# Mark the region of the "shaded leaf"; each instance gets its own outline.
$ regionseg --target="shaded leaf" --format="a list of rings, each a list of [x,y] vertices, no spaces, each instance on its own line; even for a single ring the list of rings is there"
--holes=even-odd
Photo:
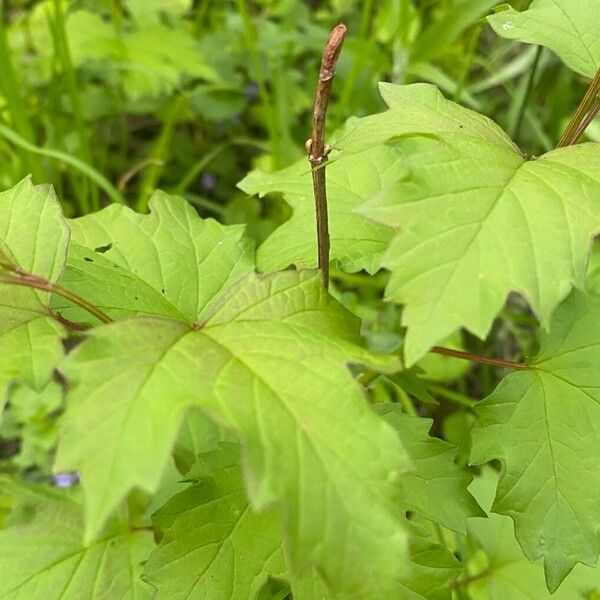
[[[498,476],[490,467],[485,467],[480,475],[469,488],[488,514],[487,518],[479,518],[469,519],[468,529],[470,536],[486,554],[487,565],[479,567],[480,571],[473,570],[469,571],[472,577],[480,575],[465,587],[473,600],[571,600],[575,598],[591,598],[592,592],[600,590],[600,569],[577,565],[554,594],[550,594],[545,586],[543,565],[541,560],[532,563],[525,557],[515,537],[513,524],[510,518],[491,512]]]
[[[98,600],[108,598],[116,600],[151,600],[151,588],[141,581],[141,563],[146,559],[154,545],[151,532],[143,530],[131,530],[126,523],[112,521],[103,531],[99,539],[88,545],[83,545],[83,510],[75,490],[60,490],[46,486],[20,484],[3,477],[0,481],[0,494],[11,497],[26,517],[0,530],[0,599],[43,598],[47,600]]]
[[[145,566],[144,578],[157,588],[157,599],[204,598],[215,600],[228,600],[232,598],[253,598],[269,576],[275,577],[284,574],[286,569],[282,549],[282,526],[280,513],[273,509],[257,513],[249,506],[244,487],[238,447],[233,444],[222,444],[218,450],[201,455],[185,478],[194,482],[167,502],[152,518],[167,532]]]
[[[456,532],[464,533],[466,529],[466,517],[482,515],[482,511],[466,488],[473,479],[468,471],[455,464],[456,448],[444,441],[427,435],[433,423],[430,419],[410,416],[402,412],[400,406],[395,404],[376,405],[376,410],[398,432],[400,439],[408,454],[414,470],[403,475],[400,480],[402,507],[408,511],[413,511],[430,520]]]

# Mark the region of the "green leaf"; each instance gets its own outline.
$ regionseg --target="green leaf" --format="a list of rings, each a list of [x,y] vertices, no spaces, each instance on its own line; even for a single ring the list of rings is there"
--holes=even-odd
[[[460,564],[448,550],[437,544],[433,544],[425,540],[415,537],[411,540],[410,549],[410,570],[409,575],[402,578],[403,590],[402,600],[451,600],[452,594],[449,583],[455,579],[460,572]]]
[[[20,380],[39,392],[46,384],[63,353],[61,338],[64,334],[62,326],[49,317],[50,294],[24,286],[1,283],[11,278],[16,268],[54,282],[59,278],[65,264],[69,232],[61,208],[50,186],[33,186],[30,179],[26,179],[10,190],[0,193],[0,251],[2,258],[0,269],[0,381],[0,412],[6,399],[7,388],[11,382]]]
[[[600,144],[583,144],[555,150],[533,160],[526,160],[497,126],[485,118],[444,99],[434,87],[419,84],[401,87],[385,85],[383,91],[390,111],[360,120],[343,145],[353,149],[402,135],[435,134],[435,138],[403,141],[404,151],[413,150],[406,162],[411,174],[364,204],[358,211],[370,219],[394,227],[398,231],[381,263],[392,272],[385,298],[405,304],[402,319],[408,330],[404,349],[407,365],[415,363],[430,347],[462,326],[483,338],[510,291],[517,291],[524,295],[546,327],[557,304],[567,295],[573,285],[582,286],[592,236],[600,230],[600,208],[595,200],[600,193]]]
[[[600,46],[597,42],[600,34],[600,15],[594,3],[589,0],[533,0],[528,10],[519,12],[509,7],[505,10],[488,17],[488,21],[497,34],[508,39],[515,39],[527,43],[543,45],[554,51],[569,68],[590,78],[594,77],[600,65]]]
[[[180,84],[183,77],[201,78],[213,81],[218,80],[218,76],[212,68],[204,63],[198,49],[198,44],[183,25],[176,29],[163,24],[159,19],[153,20],[144,19],[139,27],[131,26],[121,33],[115,30],[113,24],[105,22],[100,16],[85,10],[78,10],[70,14],[66,22],[67,35],[74,66],[79,67],[91,62],[98,62],[109,69],[121,71],[124,90],[131,100],[138,100],[145,97],[152,97],[172,93]],[[157,39],[161,40],[160,44],[155,43]],[[135,17],[142,16],[138,12]]]
[[[405,547],[398,497],[398,475],[407,467],[404,452],[394,431],[370,410],[358,385],[350,376],[346,364],[349,360],[385,370],[398,369],[397,359],[373,354],[353,344],[358,338],[358,322],[323,290],[317,273],[284,272],[265,277],[247,276],[219,300],[213,313],[195,327],[163,318],[139,317],[120,321],[89,331],[89,339],[72,353],[63,368],[72,385],[56,469],[81,471],[87,510],[87,537],[91,537],[132,487],[155,490],[186,408],[196,405],[221,424],[237,433],[244,446],[245,479],[253,508],[258,512],[280,502],[283,508],[291,561],[295,572],[313,563],[322,571],[334,595],[356,598],[381,598],[394,589]]]
[[[282,525],[280,512],[272,508],[258,514],[250,507],[245,493],[238,445],[224,443],[218,450],[200,455],[196,463],[185,478],[195,482],[168,501],[152,518],[167,531],[144,568],[144,578],[157,589],[157,599],[209,598],[213,600],[228,600],[232,598],[253,598],[269,577],[284,576],[286,569],[282,548]]]
[[[466,532],[466,517],[478,516],[483,513],[467,489],[472,479],[470,473],[455,464],[456,448],[444,441],[427,435],[432,425],[432,420],[407,415],[395,404],[376,405],[376,410],[398,433],[403,446],[407,452],[414,470],[401,476],[401,503],[405,510],[415,512],[426,518],[447,528],[460,533]]]
[[[468,524],[469,536],[486,555],[486,564],[469,570],[469,575],[475,578],[465,589],[473,600],[571,600],[575,598],[592,598],[591,593],[595,590],[600,590],[600,567],[593,568],[577,565],[554,594],[550,594],[545,585],[542,561],[530,562],[524,555],[514,535],[513,524],[510,518],[491,512],[498,476],[490,467],[484,467],[480,476],[473,483],[470,489],[488,514],[486,518],[470,518]]]
[[[67,266],[60,284],[100,308],[114,319],[140,314],[166,316],[192,324],[208,312],[213,302],[233,281],[254,270],[252,244],[243,234],[243,226],[224,226],[211,219],[200,219],[194,209],[182,198],[156,191],[150,201],[150,215],[141,215],[124,206],[112,205],[99,212],[70,221],[72,236]],[[93,317],[59,297],[52,304],[64,317],[77,322],[94,321]]]
[[[549,334],[543,336],[539,355],[531,362],[529,369],[513,373],[503,380],[495,392],[478,406],[479,419],[473,431],[472,463],[482,463],[495,458],[503,462],[503,470],[493,508],[494,512],[510,516],[514,519],[517,538],[527,557],[533,561],[543,556],[548,589],[553,592],[576,563],[596,564],[600,547],[597,534],[600,521],[600,512],[596,491],[600,485],[600,380],[597,368],[600,357],[600,327],[597,316],[600,309],[600,297],[574,292],[557,311]]]
[[[381,187],[398,179],[402,171],[399,155],[392,148],[378,147],[355,156],[351,155],[337,159],[327,166],[327,186],[329,221],[331,241],[331,259],[339,262],[342,269],[353,272],[365,269],[372,274],[379,269],[381,256],[393,234],[387,227],[367,222],[352,212],[362,201],[378,192]],[[311,172],[307,159],[302,159],[292,166],[272,174],[256,171],[251,173],[237,185],[246,193],[263,195],[274,192],[281,192],[293,211],[292,217],[275,231],[257,250],[257,264],[261,271],[273,271],[294,265],[300,268],[315,268],[317,261],[317,247],[314,204]]]
[[[88,545],[82,544],[83,530],[83,511],[75,490],[58,490],[48,486],[19,484],[3,477],[0,481],[0,494],[13,497],[25,516],[0,531],[0,575],[1,581],[0,598],[8,600],[43,598],[47,600],[115,599],[124,600],[151,600],[151,589],[141,581],[141,563],[146,559],[154,545],[151,531],[131,530],[126,523],[112,521],[103,531],[99,539]]]

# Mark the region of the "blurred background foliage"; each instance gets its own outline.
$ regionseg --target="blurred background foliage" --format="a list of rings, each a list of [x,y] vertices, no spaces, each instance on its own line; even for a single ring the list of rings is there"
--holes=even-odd
[[[446,95],[497,120],[532,155],[552,148],[585,85],[549,52],[500,40],[483,19],[498,4],[497,0],[55,0],[4,0],[0,31],[0,186],[6,189],[30,172],[36,181],[53,183],[68,215],[80,215],[121,197],[141,211],[155,187],[187,195],[203,214],[228,222],[245,222],[259,242],[287,215],[285,206],[272,199],[260,204],[236,191],[236,184],[254,165],[271,171],[288,165],[302,156],[309,129],[312,95],[323,43],[331,26],[344,20],[350,32],[340,61],[329,118],[329,130],[337,129],[350,115],[365,115],[383,109],[376,87],[377,81],[436,83]],[[515,8],[526,8],[527,0],[514,1]],[[535,62],[535,78],[529,80]]]
[[[77,216],[119,200],[142,212],[155,188],[186,196],[202,215],[228,223],[243,223],[258,244],[289,216],[289,207],[277,194],[261,198],[247,196],[235,186],[254,167],[269,171],[287,166],[305,155],[304,142],[309,135],[313,94],[321,53],[329,29],[342,20],[350,30],[338,67],[328,121],[330,134],[353,115],[361,116],[383,110],[376,82],[433,82],[449,97],[494,119],[510,133],[525,153],[535,155],[553,148],[588,83],[562,65],[552,52],[498,38],[484,20],[499,0],[3,0],[0,4],[0,189],[9,188],[31,172],[36,183],[52,183],[68,216]],[[496,368],[433,355],[409,373],[365,381],[373,401],[401,401],[409,411],[411,397],[421,400],[420,412],[434,418],[434,432],[459,446],[461,461],[466,462],[472,403],[490,393],[503,373]],[[14,397],[0,430],[0,459],[12,469],[48,471],[62,405],[58,386],[36,401],[25,393]],[[371,348],[393,352],[402,342],[401,307],[381,301],[387,275],[347,274],[333,268],[333,292],[363,320],[363,334]],[[536,322],[520,296],[511,297],[486,342],[465,334],[453,336],[445,345],[519,361],[536,347]],[[600,140],[600,129],[595,122],[586,135]],[[526,9],[529,0],[513,0],[514,9]]]

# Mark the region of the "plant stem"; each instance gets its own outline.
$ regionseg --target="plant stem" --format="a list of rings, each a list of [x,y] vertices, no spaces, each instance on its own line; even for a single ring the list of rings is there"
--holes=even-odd
[[[239,12],[242,18],[244,29],[244,45],[249,55],[250,65],[258,85],[259,95],[265,116],[266,126],[268,131],[271,150],[271,156],[275,170],[282,167],[281,160],[281,136],[278,127],[278,122],[274,113],[272,97],[267,84],[267,78],[258,48],[258,38],[255,25],[252,20],[247,4],[247,0],[236,0],[236,4]]]
[[[600,99],[597,98],[595,103],[582,121],[574,134],[572,139],[571,144],[575,144],[583,134],[587,128],[595,118],[600,110]]]
[[[519,136],[521,128],[532,91],[534,86],[535,78],[540,59],[543,49],[541,45],[537,47],[537,48],[533,62],[529,74],[528,80],[515,125],[514,130],[512,133],[512,138],[516,140]]]
[[[124,192],[130,180],[146,167],[152,165],[163,166],[165,162],[161,159],[152,157],[143,159],[131,167],[118,178],[117,189],[122,193]]]
[[[527,365],[521,363],[517,363],[501,359],[497,359],[485,357],[472,353],[438,346],[434,346],[430,351],[430,352],[442,355],[449,356],[465,360],[512,369],[528,369]]]
[[[10,142],[14,145],[33,154],[39,155],[55,159],[70,165],[93,181],[102,189],[103,189],[112,202],[125,204],[125,200],[121,194],[104,176],[91,166],[83,161],[64,152],[58,150],[47,148],[40,148],[31,143],[15,131],[5,125],[0,124],[0,136]]]
[[[147,169],[142,174],[136,208],[137,212],[144,213],[148,211],[148,202],[155,190],[159,181],[161,173],[168,161],[170,148],[172,143],[175,127],[179,117],[185,106],[186,100],[185,96],[176,96],[170,101],[165,110],[161,132],[155,142],[147,159],[152,161]]]
[[[595,102],[600,91],[600,68],[596,74],[585,95],[577,109],[573,115],[565,131],[559,141],[556,147],[558,148],[572,145],[577,139],[577,134],[579,131],[579,137],[583,132],[583,130],[580,131],[582,124],[586,119]]]
[[[313,113],[312,138],[307,142],[308,158],[312,168],[312,177],[316,211],[318,254],[318,265],[322,272],[323,286],[327,291],[329,284],[329,254],[330,244],[328,224],[325,164],[327,160],[328,150],[326,150],[324,138],[326,117],[332,82],[337,62],[347,30],[345,24],[339,24],[331,32],[323,54],[315,98]]]
[[[48,280],[15,268],[13,271],[14,275],[8,278],[0,279],[0,283],[24,286],[55,294],[61,296],[85,310],[103,323],[109,323],[114,320],[100,309],[79,296],[60,286]]]

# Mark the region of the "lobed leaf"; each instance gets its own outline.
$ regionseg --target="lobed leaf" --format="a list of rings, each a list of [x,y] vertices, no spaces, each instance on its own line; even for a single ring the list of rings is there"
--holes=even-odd
[[[345,364],[351,360],[389,371],[397,368],[397,359],[375,355],[357,346],[358,322],[323,290],[315,273],[284,272],[264,277],[249,275],[214,304],[214,312],[193,328],[183,322],[153,317],[130,318],[90,330],[87,341],[71,354],[63,369],[72,386],[55,469],[81,471],[87,510],[87,538],[93,537],[120,500],[135,486],[152,491],[157,486],[185,410],[196,405],[221,424],[237,433],[244,445],[245,479],[253,508],[260,512],[275,503],[282,504],[293,569],[299,572],[312,563],[321,570],[334,597],[377,598],[396,589],[405,543],[399,507],[397,477],[406,467],[405,455],[396,434],[368,408],[358,384],[351,377]]]
[[[209,598],[213,600],[228,600],[232,598],[254,598],[269,576],[280,577],[287,572],[282,550],[283,535],[280,511],[272,509],[257,514],[250,506],[245,493],[238,446],[234,444],[222,444],[218,450],[202,454],[185,478],[193,483],[168,501],[153,517],[166,532],[145,566],[143,577],[157,589],[156,599]]]
[[[600,589],[600,569],[580,565],[576,566],[556,592],[551,594],[546,588],[544,581],[544,570],[541,559],[531,563],[524,555],[515,537],[513,525],[511,518],[491,512],[495,492],[499,475],[488,466],[483,468],[479,477],[475,480],[470,489],[487,513],[487,517],[469,519],[468,529],[469,539],[485,552],[486,558],[485,566],[473,566],[473,581],[465,588],[472,600],[571,600],[575,598],[592,598],[594,593]]]
[[[401,476],[401,502],[405,510],[415,512],[432,521],[459,533],[466,533],[467,517],[481,516],[483,512],[466,488],[473,480],[469,472],[455,464],[456,448],[444,441],[427,435],[432,425],[432,420],[412,416],[402,413],[398,405],[390,404],[378,405],[377,411],[396,430],[413,466],[413,470]]]
[[[549,334],[543,336],[540,353],[532,361],[528,370],[516,372],[503,379],[496,391],[478,406],[479,419],[473,431],[472,462],[481,463],[497,458],[503,462],[503,468],[493,507],[494,512],[510,516],[514,520],[517,539],[530,561],[543,557],[548,590],[554,591],[577,562],[592,566],[596,564],[600,547],[598,536],[600,517],[596,491],[600,485],[600,381],[597,368],[600,357],[600,328],[597,317],[600,306],[600,297],[574,292],[557,311]]]
[[[171,317],[191,324],[208,312],[215,299],[237,279],[254,270],[252,243],[243,236],[243,226],[224,226],[211,219],[201,220],[194,209],[182,198],[156,191],[150,202],[150,215],[141,215],[124,206],[112,205],[99,212],[70,221],[72,239],[66,269],[60,284],[91,302],[115,319],[141,314]],[[60,298],[54,300],[53,305],[67,318],[74,321],[89,321],[94,319],[78,308]]]
[[[432,86],[384,86],[390,111],[360,120],[345,142],[352,149],[398,135],[434,133],[435,138],[403,141],[404,151],[413,150],[406,162],[411,174],[363,204],[357,211],[370,219],[394,227],[397,232],[381,263],[392,272],[385,298],[404,304],[403,322],[408,328],[404,352],[406,363],[413,364],[432,346],[461,326],[483,338],[511,290],[523,294],[546,327],[555,308],[575,284],[582,287],[592,237],[600,230],[600,207],[595,200],[600,193],[600,144],[583,144],[555,150],[536,159],[526,160],[493,122],[445,100]]]
[[[1,575],[0,598],[10,600],[40,597],[41,591],[45,600],[98,600],[108,598],[119,600],[151,600],[151,589],[140,580],[142,562],[146,559],[154,545],[151,532],[144,530],[133,530],[125,523],[114,520],[104,529],[99,539],[87,545],[83,544],[83,509],[75,490],[62,490],[40,485],[24,485],[3,477],[0,481],[0,494],[11,497],[24,516],[0,529],[0,571]]]
[[[14,269],[19,269],[54,282],[58,280],[65,264],[69,231],[53,191],[49,186],[33,186],[30,179],[26,179],[13,188],[0,193],[0,354],[0,412],[5,401],[8,387],[11,382],[20,381],[39,391],[46,385],[63,353],[61,339],[64,334],[63,328],[49,317],[50,294],[24,286],[2,283],[3,279],[10,278]]]

